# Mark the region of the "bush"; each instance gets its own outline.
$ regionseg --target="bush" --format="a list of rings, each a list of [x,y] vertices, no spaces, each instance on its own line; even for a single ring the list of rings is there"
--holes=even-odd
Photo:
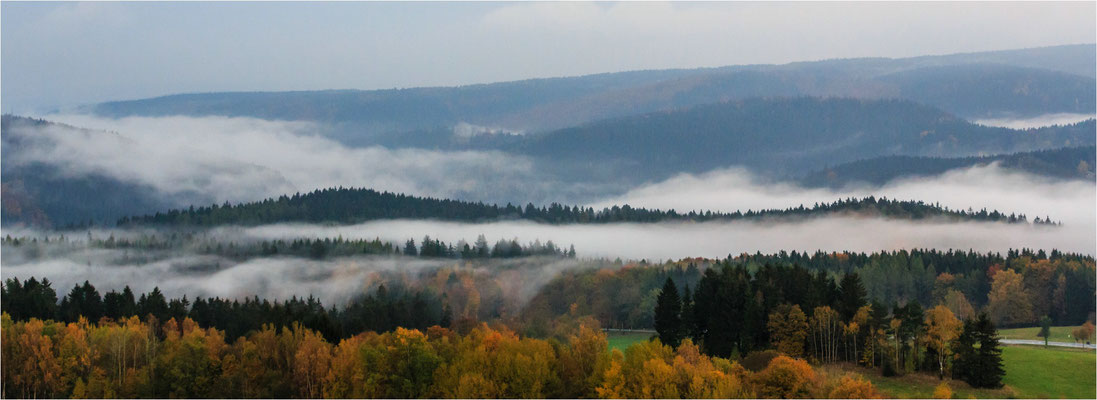
[[[783,355],[774,358],[764,370],[755,374],[753,378],[755,393],[759,398],[811,398],[818,387],[814,370],[807,362],[799,359],[793,359]]]
[[[781,355],[781,354],[773,350],[766,350],[764,351],[748,353],[740,362],[743,367],[752,372],[758,372],[764,370],[769,365],[772,360]]]
[[[943,382],[936,387],[933,393],[933,399],[952,399],[953,393],[947,382]]]
[[[876,390],[872,383],[860,376],[854,377],[850,375],[846,375],[841,378],[836,386],[830,390],[826,397],[833,399],[863,399],[880,398],[881,396]]]

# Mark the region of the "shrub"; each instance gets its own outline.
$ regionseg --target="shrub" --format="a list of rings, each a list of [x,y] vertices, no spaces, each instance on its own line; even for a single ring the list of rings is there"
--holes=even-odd
[[[933,393],[933,399],[952,399],[953,393],[947,382],[943,382],[936,387]]]
[[[756,372],[764,370],[769,365],[772,360],[781,355],[781,354],[773,350],[766,350],[764,351],[748,353],[740,362],[743,367],[752,372]]]

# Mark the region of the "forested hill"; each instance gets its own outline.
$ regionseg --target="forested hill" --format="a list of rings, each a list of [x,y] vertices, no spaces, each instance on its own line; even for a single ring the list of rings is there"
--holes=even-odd
[[[513,131],[544,132],[604,119],[750,97],[801,96],[911,99],[970,119],[1006,114],[1029,116],[1051,113],[1091,113],[1095,104],[1093,69],[1094,44],[896,59],[870,58],[815,61],[776,65],[745,65],[714,68],[625,72],[449,87],[435,87],[380,90],[351,90],[180,94],[148,99],[102,103],[85,110],[104,116],[234,116],[284,120],[305,120],[338,126],[333,135],[347,143],[369,142],[365,136],[378,132],[399,133],[465,123]]]
[[[733,101],[604,121],[527,137],[516,151],[538,157],[579,162],[614,161],[623,165],[622,171],[651,177],[672,172],[702,172],[731,165],[741,165],[762,171],[790,173],[809,170],[870,157],[894,154],[914,156],[955,157],[1038,150],[1095,144],[1094,121],[1028,130],[1016,130],[976,125],[935,108],[904,100],[867,100],[832,98],[775,98]]]
[[[257,202],[176,210],[118,220],[118,226],[156,225],[171,226],[253,225],[290,222],[347,224],[382,219],[430,219],[450,221],[473,222],[504,220],[524,220],[556,224],[634,222],[736,220],[772,217],[811,217],[842,213],[902,219],[946,218],[956,220],[991,221],[1018,223],[1028,222],[1026,216],[1000,213],[996,210],[962,211],[914,201],[900,201],[874,198],[848,199],[806,207],[725,213],[707,211],[683,213],[632,207],[628,205],[597,209],[555,204],[538,208],[531,203],[523,207],[510,204],[503,206],[454,200],[412,196],[368,189],[338,188],[321,190]],[[1047,223],[1037,218],[1035,223]]]
[[[1097,162],[1097,146],[1082,146],[1047,150],[978,157],[945,158],[906,156],[885,156],[856,161],[822,169],[805,175],[800,181],[804,186],[815,187],[825,186],[838,187],[857,182],[881,185],[895,179],[905,177],[926,177],[942,174],[950,170],[997,163],[1000,167],[1046,177],[1094,181]]]

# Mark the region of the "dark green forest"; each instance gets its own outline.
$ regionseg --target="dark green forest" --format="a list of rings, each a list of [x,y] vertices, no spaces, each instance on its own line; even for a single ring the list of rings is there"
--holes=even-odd
[[[162,212],[151,215],[121,218],[117,226],[177,226],[255,225],[288,222],[333,223],[347,224],[382,219],[430,219],[446,221],[478,222],[502,220],[528,220],[551,224],[686,221],[723,221],[766,218],[813,217],[842,213],[916,220],[930,218],[1018,223],[1028,223],[1025,215],[1005,214],[996,210],[955,210],[918,201],[904,201],[870,197],[859,199],[847,199],[805,207],[728,213],[707,211],[680,212],[632,207],[628,205],[608,207],[601,210],[557,204],[537,207],[530,203],[523,207],[509,204],[505,206],[407,195],[362,188],[333,188],[250,203],[215,205]],[[1044,219],[1035,218],[1035,223],[1052,223]]]

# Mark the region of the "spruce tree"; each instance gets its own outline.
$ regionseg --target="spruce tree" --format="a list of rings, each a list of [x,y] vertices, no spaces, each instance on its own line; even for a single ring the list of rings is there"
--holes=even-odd
[[[680,338],[692,337],[694,329],[694,308],[693,297],[689,285],[687,284],[684,289],[683,296],[681,300],[682,305],[681,318]]]
[[[980,315],[976,321],[975,326],[979,341],[979,347],[977,351],[977,365],[974,371],[972,385],[976,387],[997,388],[1002,386],[1002,379],[1005,373],[1002,362],[1001,354],[1002,350],[996,328],[985,313]]]
[[[850,321],[860,308],[867,304],[867,293],[858,274],[852,272],[845,275],[840,282],[840,302],[838,306],[839,310],[844,321]]]
[[[995,388],[1003,386],[1001,380],[1005,373],[1002,363],[1001,354],[1001,347],[996,328],[985,313],[981,313],[977,318],[964,322],[963,331],[954,344],[953,349],[956,356],[953,366],[953,376],[957,379],[962,379],[974,387],[987,388]]]
[[[966,382],[970,382],[970,377],[976,367],[976,356],[975,345],[978,340],[976,333],[975,324],[973,319],[968,319],[963,322],[963,326],[960,334],[952,345],[952,350],[955,356],[952,367],[952,375],[953,379],[962,380]]]
[[[655,328],[662,343],[676,348],[680,342],[681,334],[681,312],[682,304],[676,286],[671,278],[668,277],[657,299],[657,303],[655,309]]]

